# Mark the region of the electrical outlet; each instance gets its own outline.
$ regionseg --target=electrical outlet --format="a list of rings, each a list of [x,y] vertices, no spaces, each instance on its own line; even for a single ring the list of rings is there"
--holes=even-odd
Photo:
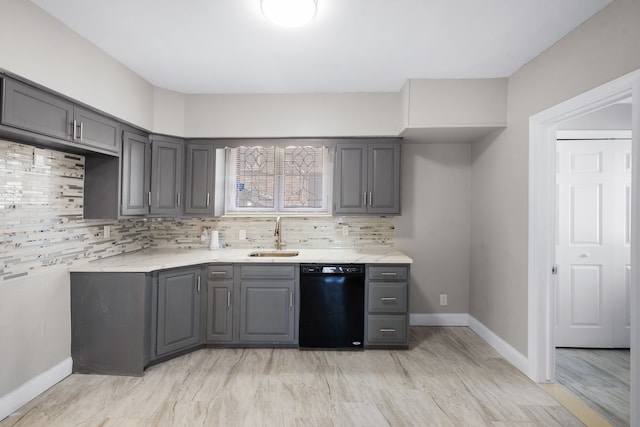
[[[110,225],[105,225],[103,229],[103,235],[105,239],[111,238],[110,237]]]
[[[343,225],[342,228],[342,232],[343,236],[348,236],[349,234],[349,226],[347,225]]]
[[[246,240],[246,230],[242,229],[240,230],[239,231],[239,240]]]
[[[447,301],[447,294],[440,294],[440,305],[443,306],[447,306],[448,302]]]

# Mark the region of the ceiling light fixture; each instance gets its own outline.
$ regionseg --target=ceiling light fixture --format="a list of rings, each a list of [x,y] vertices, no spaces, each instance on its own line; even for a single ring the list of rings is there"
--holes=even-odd
[[[260,0],[261,8],[263,15],[270,21],[278,25],[289,28],[302,26],[310,22],[316,16],[317,10],[317,0]]]

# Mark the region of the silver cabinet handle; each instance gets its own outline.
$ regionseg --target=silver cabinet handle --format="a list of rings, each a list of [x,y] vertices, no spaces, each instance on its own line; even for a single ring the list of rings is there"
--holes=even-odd
[[[206,203],[206,207],[209,207],[210,205],[210,193],[207,193]]]
[[[395,297],[381,297],[380,300],[383,301],[395,301],[398,299]]]
[[[148,195],[148,205],[151,206],[151,193],[149,190]]]
[[[199,275],[197,278],[197,292],[200,293],[201,283],[201,278]]]
[[[367,204],[367,193],[365,192],[363,192],[363,204],[366,208]]]
[[[290,308],[294,307],[293,306],[293,291],[290,291]]]
[[[230,307],[231,305],[231,292],[229,291],[227,291],[227,307]]]
[[[75,140],[77,139],[77,122],[75,119],[72,126],[73,128],[72,135],[73,133],[72,139]]]
[[[179,191],[177,194],[177,204],[178,208],[180,206],[181,198],[181,194]]]
[[[226,275],[226,272],[224,271],[212,271],[214,272],[210,272],[210,274],[215,275]]]
[[[80,141],[83,141],[83,122],[80,122]]]
[[[396,329],[388,328],[381,328],[379,331],[383,333],[392,333],[396,332]]]
[[[372,201],[372,192],[369,192],[369,206],[371,207],[373,206]]]
[[[380,274],[383,276],[395,276],[398,274],[395,272],[381,272]]]

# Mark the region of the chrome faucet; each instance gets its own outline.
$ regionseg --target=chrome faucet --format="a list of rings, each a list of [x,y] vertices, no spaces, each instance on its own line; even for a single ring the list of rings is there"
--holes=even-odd
[[[276,240],[275,247],[276,245],[276,250],[280,250],[287,244],[282,241],[281,219],[279,215],[276,219],[276,224],[274,234],[275,237],[276,235]]]

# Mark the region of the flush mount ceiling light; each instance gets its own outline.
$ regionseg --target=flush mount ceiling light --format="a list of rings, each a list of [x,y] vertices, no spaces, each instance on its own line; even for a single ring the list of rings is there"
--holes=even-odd
[[[276,24],[285,27],[298,27],[309,23],[315,16],[317,12],[317,0],[260,0],[261,8],[263,14],[267,19]]]

